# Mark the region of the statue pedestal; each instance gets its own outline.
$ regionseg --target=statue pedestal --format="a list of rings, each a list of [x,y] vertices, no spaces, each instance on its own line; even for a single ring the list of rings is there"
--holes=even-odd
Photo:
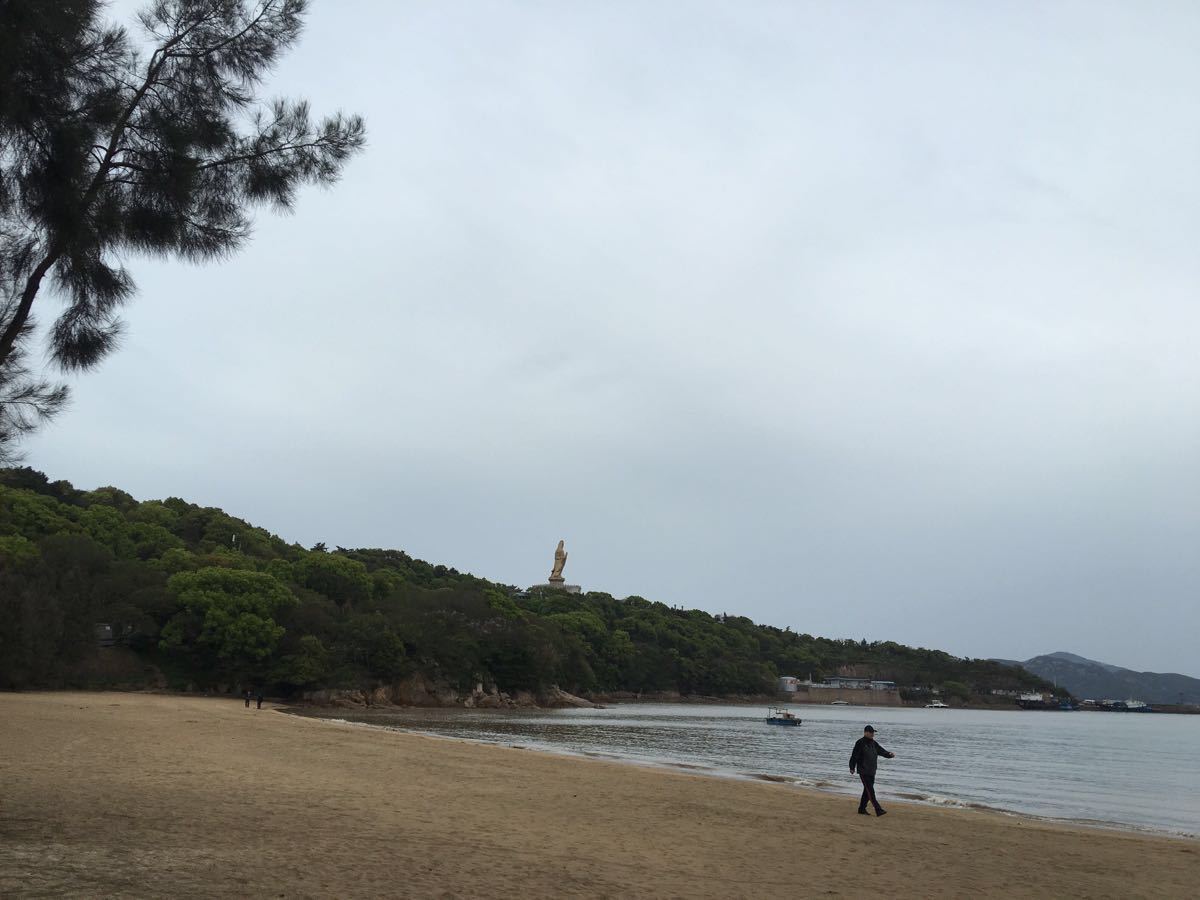
[[[561,581],[551,581],[546,583],[531,586],[530,590],[543,590],[547,589],[558,590],[573,594],[577,594],[581,593],[581,586],[574,584],[567,584]]]

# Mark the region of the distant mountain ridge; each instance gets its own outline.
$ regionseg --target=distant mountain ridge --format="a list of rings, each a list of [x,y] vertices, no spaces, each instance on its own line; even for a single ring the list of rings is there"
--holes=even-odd
[[[1005,664],[1020,666],[1032,673],[1057,683],[1079,699],[1137,699],[1152,703],[1171,703],[1200,704],[1200,679],[1176,673],[1138,672],[1118,666],[1093,660],[1063,650],[1022,661],[994,660]]]

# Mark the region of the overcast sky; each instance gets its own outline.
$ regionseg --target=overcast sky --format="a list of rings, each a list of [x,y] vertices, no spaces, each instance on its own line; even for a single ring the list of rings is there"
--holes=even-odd
[[[734,614],[823,636],[895,640],[971,656],[1025,657],[1061,648],[1129,667],[1200,674],[1195,642],[1200,626],[1200,10],[1196,3],[962,3],[384,2],[316,0],[302,45],[280,66],[269,93],[310,97],[317,112],[341,108],[367,116],[370,145],[333,191],[308,191],[291,218],[260,214],[255,241],[235,260],[205,267],[133,261],[140,292],[128,311],[124,349],[76,385],[73,409],[27,447],[29,464],[84,487],[115,484],[144,499],[174,495],[221,508],[304,544],[393,547],[509,584],[544,582],[560,537],[570,553],[565,576],[587,588]]]

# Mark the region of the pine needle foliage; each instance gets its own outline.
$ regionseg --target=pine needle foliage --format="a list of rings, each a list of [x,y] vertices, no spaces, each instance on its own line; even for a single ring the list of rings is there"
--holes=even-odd
[[[277,61],[300,39],[307,3],[303,0],[154,0],[138,14],[136,34],[103,20],[104,5],[96,0],[0,0],[0,405],[0,449],[60,407],[66,395],[30,376],[25,346],[35,338],[33,310],[41,294],[60,294],[66,305],[46,331],[49,358],[64,371],[89,370],[116,348],[120,334],[119,308],[134,292],[134,281],[121,261],[136,253],[202,262],[228,256],[242,247],[250,233],[253,207],[292,210],[301,185],[335,183],[348,159],[365,146],[363,118],[340,113],[317,119],[304,100],[262,99],[263,83]],[[24,413],[8,411],[12,396],[29,405]]]

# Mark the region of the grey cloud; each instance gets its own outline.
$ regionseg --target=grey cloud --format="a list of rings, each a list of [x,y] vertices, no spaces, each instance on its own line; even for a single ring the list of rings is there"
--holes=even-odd
[[[1200,122],[1194,115],[1200,16],[1190,4],[753,4],[418,4],[317,2],[302,47],[280,67],[276,88],[367,115],[371,146],[335,191],[305,195],[294,217],[261,219],[253,246],[231,262],[202,270],[135,260],[141,293],[129,312],[128,346],[99,373],[78,382],[74,411],[31,445],[31,463],[86,486],[113,482],[146,497],[174,494],[223,507],[306,544],[389,545],[513,584],[544,579],[555,540],[568,539],[570,578],[589,587],[735,613],[824,635],[903,640],[968,655],[1024,657],[1061,647],[1131,667],[1196,672],[1200,441],[1196,232],[1200,221]]]

